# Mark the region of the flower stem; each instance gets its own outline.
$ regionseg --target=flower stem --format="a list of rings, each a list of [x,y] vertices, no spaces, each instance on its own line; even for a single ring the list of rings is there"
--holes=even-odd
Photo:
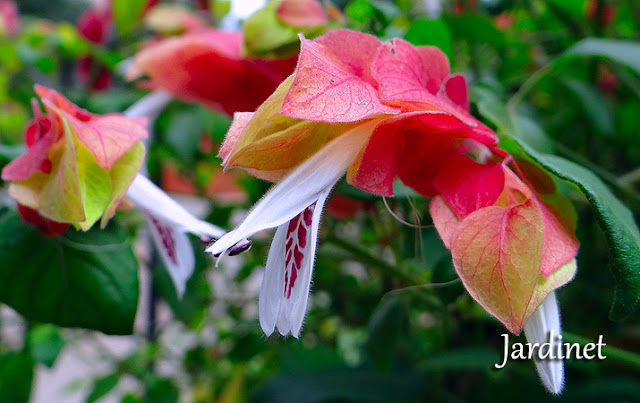
[[[394,265],[386,262],[370,254],[367,250],[345,240],[329,234],[324,240],[325,243],[328,243],[345,251],[357,258],[363,264],[376,267],[392,275],[409,285],[417,285],[421,282],[415,277]]]
[[[523,100],[525,95],[546,75],[548,74],[552,67],[554,63],[550,62],[538,70],[525,81],[520,87],[511,97],[508,101],[506,106],[508,110],[513,113],[518,104]]]

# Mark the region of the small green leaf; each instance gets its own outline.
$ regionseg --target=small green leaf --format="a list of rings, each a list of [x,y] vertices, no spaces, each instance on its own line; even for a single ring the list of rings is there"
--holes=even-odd
[[[401,298],[395,297],[383,300],[373,314],[369,323],[369,338],[367,344],[369,353],[376,367],[380,372],[387,373],[391,367],[402,328],[405,311]]]
[[[618,40],[594,38],[586,38],[577,43],[566,51],[562,56],[591,56],[607,58],[630,67],[640,74],[640,43],[636,42]]]
[[[114,20],[118,35],[123,36],[128,34],[133,31],[142,16],[148,0],[113,0],[113,12]]]
[[[120,374],[116,373],[113,373],[97,379],[94,381],[93,388],[91,392],[87,398],[86,403],[91,403],[97,401],[109,393],[119,383],[120,379]]]
[[[137,308],[139,283],[137,262],[128,239],[126,230],[113,220],[104,230],[94,228],[87,232],[78,232],[71,229],[60,237],[48,237],[29,224],[24,223],[15,212],[5,209],[0,216],[0,299],[30,321],[51,323],[66,327],[77,327],[97,330],[109,334],[131,334]]]
[[[27,337],[27,343],[28,349],[33,360],[51,368],[65,344],[65,342],[56,326],[45,324],[32,326]]]
[[[546,169],[561,178],[576,185],[584,194],[595,209],[600,224],[608,241],[611,258],[611,269],[613,273],[616,285],[610,316],[611,320],[621,320],[629,315],[640,306],[640,232],[636,224],[632,213],[626,206],[619,201],[597,176],[587,169],[560,157],[538,153],[522,142],[515,146],[514,141],[503,136],[501,143],[510,143],[507,148],[514,150],[520,149],[527,155]]]

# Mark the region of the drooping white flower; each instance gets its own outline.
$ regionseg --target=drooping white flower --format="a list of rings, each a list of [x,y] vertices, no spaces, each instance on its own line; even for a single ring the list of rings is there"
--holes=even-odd
[[[192,248],[186,233],[191,233],[208,240],[221,237],[225,232],[221,229],[209,223],[196,218],[177,202],[155,185],[142,174],[138,174],[130,186],[126,194],[127,198],[134,202],[143,215],[149,226],[153,241],[175,285],[178,297],[182,297],[185,291],[187,282],[193,273],[195,266],[195,260]],[[168,94],[161,91],[157,91],[147,95],[125,111],[127,117],[146,116],[151,120],[155,118],[161,110],[171,98]],[[232,248],[232,252],[238,253],[251,245],[247,240],[242,240]]]
[[[332,188],[344,174],[368,138],[370,128],[359,127],[331,141],[272,188],[254,207],[242,223],[234,230],[223,236],[206,250],[216,256],[220,256],[245,238],[261,230],[278,227],[271,245],[259,301],[260,322],[265,334],[270,335],[276,327],[283,336],[290,333],[295,337],[299,336],[307,306],[316,248],[318,232],[323,206]]]
[[[554,356],[557,357],[561,355],[562,343],[556,336],[561,335],[560,315],[555,291],[551,291],[543,302],[532,315],[524,327],[524,333],[526,338],[529,343],[551,343],[550,349]],[[534,360],[538,373],[547,390],[556,395],[561,393],[564,385],[564,369],[563,360],[559,358],[554,358],[541,359],[537,356]]]

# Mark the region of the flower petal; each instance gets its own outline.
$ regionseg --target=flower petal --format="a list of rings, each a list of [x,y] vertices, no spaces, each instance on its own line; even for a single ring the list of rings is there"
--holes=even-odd
[[[314,39],[314,42],[323,45],[329,49],[341,62],[350,67],[356,76],[360,77],[371,85],[377,85],[371,73],[371,64],[378,50],[382,45],[379,39],[372,35],[348,29],[338,29],[327,33],[319,37]],[[353,43],[357,43],[357,51],[354,51]]]
[[[186,289],[186,283],[193,273],[195,266],[195,260],[191,244],[186,234],[182,229],[178,229],[167,223],[162,221],[141,207],[140,210],[148,223],[155,244],[166,267],[169,274],[172,279],[177,292],[178,298],[182,298]]]
[[[4,167],[2,171],[2,180],[11,181],[26,180],[36,172],[41,169],[42,165],[48,158],[48,153],[54,142],[54,135],[53,131],[49,130],[21,155],[16,158]],[[27,127],[27,130],[37,130],[33,123]]]
[[[87,147],[95,157],[99,166],[104,169],[109,170],[115,162],[139,141],[148,137],[146,126],[147,119],[142,117],[134,119],[128,118],[120,114],[94,115],[68,101],[65,97],[53,90],[36,85],[35,90],[41,98],[48,112],[53,116],[58,116],[60,120],[67,120],[72,128],[74,133],[83,145]]]
[[[458,73],[448,77],[441,87],[438,93],[438,96],[448,99],[454,104],[468,112],[470,107],[466,79],[464,75]]]
[[[327,188],[320,196],[317,202],[311,205],[296,217],[296,221],[292,220],[288,226],[285,262],[285,276],[283,296],[277,323],[278,330],[283,336],[290,332],[295,338],[299,337],[307,308],[316,250],[318,233],[322,211],[331,188]]]
[[[280,305],[283,299],[282,284],[284,283],[285,273],[283,267],[285,264],[285,245],[287,234],[288,222],[278,227],[272,241],[267,260],[266,267],[259,297],[259,319],[262,329],[267,336],[271,335],[275,328],[280,310]]]
[[[224,234],[223,230],[207,222],[198,219],[191,214],[178,203],[142,175],[138,174],[133,181],[125,196],[130,199],[142,210],[158,219],[158,220],[184,232],[188,232],[202,236],[218,238]]]
[[[270,190],[254,207],[239,227],[230,232],[208,247],[206,251],[215,255],[222,253],[239,241],[261,230],[280,226],[294,217],[318,199],[320,194],[326,189],[332,187],[344,173],[357,155],[377,122],[373,121],[358,126],[333,140],[297,168],[288,176]]]
[[[552,342],[551,351],[557,356],[562,347],[562,343],[557,340],[557,336],[561,334],[559,310],[555,292],[551,292],[525,325],[524,328],[525,337],[529,343],[543,343]],[[549,358],[542,360],[537,357],[534,361],[542,382],[549,391],[554,394],[560,394],[562,390],[564,381],[564,368],[562,359],[549,359]]]
[[[359,121],[378,114],[386,113],[391,114],[398,112],[394,109],[384,105],[380,102],[376,89],[348,65],[337,58],[330,49],[314,41],[307,40],[301,37],[301,50],[294,81],[285,99],[281,109],[282,114],[291,118],[334,123]],[[353,43],[353,52],[358,52],[358,43]]]

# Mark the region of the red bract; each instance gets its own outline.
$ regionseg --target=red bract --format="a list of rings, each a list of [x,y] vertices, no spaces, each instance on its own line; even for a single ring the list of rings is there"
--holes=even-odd
[[[103,2],[95,5],[85,11],[79,18],[77,22],[77,27],[79,34],[89,41],[95,44],[101,45],[105,44],[113,25],[110,2]],[[102,91],[111,87],[111,75],[110,71],[99,63],[93,56],[86,55],[79,58],[76,68],[78,79],[83,83],[90,86],[94,91]]]
[[[79,34],[94,44],[104,44],[106,41],[113,24],[110,8],[106,5],[103,6],[91,7],[84,12],[79,18],[77,22],[77,27]]]
[[[24,221],[35,226],[44,234],[48,236],[56,236],[60,235],[66,231],[70,225],[69,223],[60,223],[46,218],[42,216],[35,210],[20,204],[17,204],[18,212]]]
[[[232,115],[235,111],[256,109],[292,71],[295,66],[295,58],[283,60],[249,59],[242,54],[242,33],[209,29],[204,31],[187,33],[181,36],[165,39],[151,44],[137,54],[128,75],[129,80],[146,74],[151,80],[150,86],[165,89],[183,100],[202,103],[215,110],[220,110]]]
[[[578,243],[574,235],[575,224],[559,215],[556,207],[548,203],[552,202],[563,207],[565,216],[573,209],[564,198],[551,189],[551,194],[537,194],[503,164],[479,164],[464,156],[459,156],[445,163],[436,176],[433,184],[441,194],[432,200],[430,210],[437,230],[446,246],[451,250],[455,268],[469,292],[486,310],[501,320],[510,331],[517,334],[544,298],[535,296],[539,282],[551,283],[555,289],[572,278],[574,270],[557,271],[571,262],[577,253]]]

